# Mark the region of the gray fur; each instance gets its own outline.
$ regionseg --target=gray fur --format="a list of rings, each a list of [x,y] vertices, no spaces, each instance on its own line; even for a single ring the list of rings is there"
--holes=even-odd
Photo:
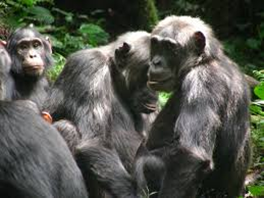
[[[173,91],[173,95],[156,119],[150,132],[149,139],[147,145],[150,150],[167,150],[160,155],[166,160],[167,171],[159,197],[164,198],[175,197],[179,198],[204,197],[223,197],[234,198],[240,195],[250,160],[250,152],[249,133],[250,129],[248,108],[250,101],[250,96],[247,84],[243,75],[236,64],[225,55],[219,42],[214,35],[212,29],[200,19],[187,16],[170,16],[161,21],[153,30],[151,42],[151,62],[149,72],[150,85],[159,90],[165,89]],[[206,42],[202,52],[197,53],[194,34],[200,32],[205,36]],[[166,79],[166,75],[172,77],[169,83],[165,84],[161,79]],[[169,45],[173,50],[169,51],[165,45]]]

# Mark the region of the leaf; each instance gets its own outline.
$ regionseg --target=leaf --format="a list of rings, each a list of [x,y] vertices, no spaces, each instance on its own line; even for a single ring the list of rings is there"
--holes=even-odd
[[[96,46],[98,45],[107,43],[107,42],[109,38],[109,34],[103,30],[100,26],[93,24],[82,24],[79,29],[79,33],[81,33],[85,38],[86,36],[89,42],[92,46]]]
[[[262,108],[259,106],[252,104],[251,106],[250,104],[250,109],[251,113],[259,114],[262,115],[263,114],[264,116],[264,112],[262,112]]]
[[[32,7],[25,10],[30,14],[34,16],[30,17],[31,18],[34,20],[41,22],[45,24],[50,24],[54,22],[54,18],[50,11],[47,9],[43,7],[37,6],[33,6],[35,7]]]
[[[253,104],[261,106],[264,106],[264,100],[257,100],[253,102],[251,103]]]
[[[164,107],[170,97],[171,97],[172,93],[170,93],[160,92],[158,98],[158,102],[161,107]]]
[[[260,47],[261,41],[253,38],[251,38],[246,41],[246,42],[249,48],[250,47],[252,49],[258,49]]]
[[[264,186],[250,186],[248,187],[250,192],[253,196],[259,196],[264,195]]]
[[[254,94],[260,98],[260,99],[264,100],[264,82],[261,82],[259,85],[254,88]]]
[[[19,0],[20,3],[28,6],[32,6],[36,4],[37,2],[37,0]]]
[[[54,52],[53,57],[55,61],[55,66],[48,70],[48,76],[51,81],[54,82],[58,76],[61,72],[64,66],[66,61],[65,56],[64,58],[61,54],[55,53]]]

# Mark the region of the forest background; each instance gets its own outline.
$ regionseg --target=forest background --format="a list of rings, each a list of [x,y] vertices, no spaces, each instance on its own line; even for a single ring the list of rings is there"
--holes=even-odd
[[[258,0],[223,0],[219,1],[209,0],[100,0],[5,0],[0,1],[0,39],[5,40],[12,31],[18,27],[24,26],[32,24],[42,33],[50,37],[52,42],[55,65],[48,73],[50,80],[54,81],[59,74],[63,67],[67,56],[71,53],[81,49],[94,47],[106,44],[115,39],[117,35],[126,32],[140,29],[150,31],[159,20],[169,15],[189,15],[199,17],[208,23],[214,30],[217,37],[223,42],[225,51],[232,59],[238,63],[244,73],[253,77],[260,83],[256,86],[252,86],[252,103],[250,107],[251,115],[251,134],[253,146],[253,157],[251,167],[248,174],[247,197],[264,197],[264,1]],[[160,93],[160,105],[163,106],[170,95],[166,93]]]

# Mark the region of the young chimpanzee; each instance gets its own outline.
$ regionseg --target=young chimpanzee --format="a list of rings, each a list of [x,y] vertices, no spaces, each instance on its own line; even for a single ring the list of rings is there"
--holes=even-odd
[[[46,70],[53,64],[53,60],[51,54],[51,45],[48,39],[44,38],[38,31],[31,27],[25,28],[20,28],[14,31],[10,36],[7,41],[7,50],[10,55],[12,62],[10,76],[13,80],[13,86],[9,86],[9,95],[12,97],[9,99],[27,99],[31,100],[41,107],[45,99],[47,94],[47,90],[49,86],[47,79],[44,75]]]
[[[81,169],[86,180],[88,189],[91,197],[99,197],[103,196],[100,191],[102,189],[113,197],[137,197],[136,183],[131,175],[128,173],[132,171],[135,154],[151,122],[155,116],[157,97],[154,91],[150,90],[146,84],[149,59],[149,50],[150,34],[142,31],[137,32],[130,32],[121,36],[114,42],[108,45],[93,49],[88,49],[79,51],[70,56],[62,72],[54,84],[49,99],[44,106],[44,110],[50,112],[54,120],[66,119],[71,121],[76,126],[81,138],[77,147],[75,155],[78,164]],[[111,64],[115,64],[117,70],[111,70]]]
[[[0,197],[11,198],[88,198],[87,192],[82,175],[67,146],[64,140],[54,128],[35,113],[34,103],[27,101],[18,101],[14,102],[6,101],[0,101],[0,151],[1,155],[0,162]],[[4,48],[0,48],[0,72],[10,67],[10,63],[8,55]],[[0,82],[2,82],[3,78],[0,78]]]
[[[239,70],[238,66],[223,53],[221,44],[215,37],[210,27],[198,18],[183,16],[170,16],[161,21],[153,30],[151,41],[151,60],[148,75],[148,84],[150,88],[159,91],[172,91],[173,95],[156,119],[150,132],[147,147],[153,154],[162,158],[166,167],[166,173],[159,194],[160,198],[190,198],[194,197],[213,198],[221,197],[234,198],[240,195],[250,160],[249,125],[249,104],[250,100],[248,87],[243,75]]]

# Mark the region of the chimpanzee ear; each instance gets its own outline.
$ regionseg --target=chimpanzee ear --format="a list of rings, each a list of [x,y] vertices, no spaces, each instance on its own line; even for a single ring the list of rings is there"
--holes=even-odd
[[[126,54],[130,51],[131,47],[131,45],[127,44],[129,43],[123,42],[123,45],[117,49],[121,52],[121,53]]]
[[[128,59],[128,55],[131,49],[131,45],[125,42],[121,46],[116,49],[115,50],[115,60],[116,64],[120,69],[124,69],[127,64]]]
[[[52,52],[52,44],[50,39],[47,35],[45,38],[45,39],[47,42],[48,47],[50,51],[51,54]]]
[[[198,53],[201,54],[204,50],[206,43],[206,39],[203,33],[199,31],[198,31],[196,32],[195,32],[193,36],[196,48]]]
[[[159,41],[158,36],[152,36],[150,41],[151,45],[152,46],[156,46],[157,45]]]

